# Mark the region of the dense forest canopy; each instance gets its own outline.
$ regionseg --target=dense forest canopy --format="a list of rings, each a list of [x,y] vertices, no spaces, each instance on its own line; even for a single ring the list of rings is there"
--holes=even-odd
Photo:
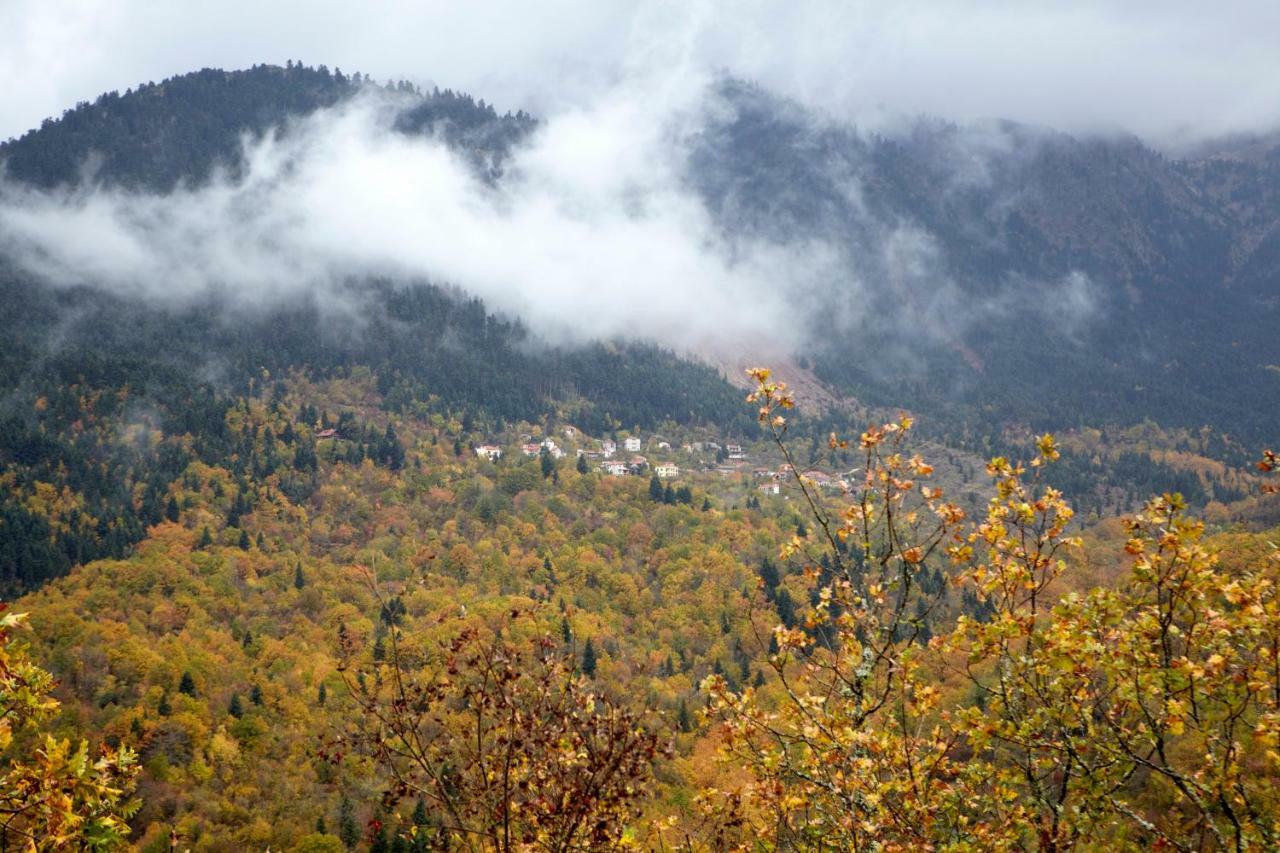
[[[1168,158],[1133,138],[1081,138],[1011,123],[962,126],[924,118],[892,133],[862,131],[743,81],[719,76],[675,147],[680,204],[743,256],[765,245],[796,264],[812,253],[826,278],[776,284],[792,313],[765,318],[779,338],[713,346],[695,335],[731,318],[698,317],[666,338],[559,338],[474,296],[465,281],[373,270],[311,283],[299,258],[295,286],[250,300],[233,280],[203,289],[57,275],[0,239],[0,594],[20,604],[0,625],[0,843],[135,845],[145,850],[709,849],[1266,849],[1280,842],[1277,564],[1280,312],[1280,143]],[[206,70],[99,96],[0,146],[0,207],[26,199],[165,198],[243,180],[256,139],[302,133],[306,119],[366,98],[389,110],[388,135],[441,145],[469,171],[467,186],[501,210],[545,124],[462,94],[294,64]],[[725,367],[760,350],[777,356],[796,393],[767,371]]]

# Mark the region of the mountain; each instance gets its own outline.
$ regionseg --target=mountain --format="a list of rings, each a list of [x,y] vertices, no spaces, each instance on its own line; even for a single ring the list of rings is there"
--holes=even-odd
[[[98,288],[92,283],[53,286],[0,258],[0,290],[7,310],[1,323],[9,344],[1,355],[0,466],[13,481],[0,500],[0,586],[9,591],[31,588],[83,561],[125,554],[161,516],[161,495],[193,458],[245,472],[246,461],[227,440],[224,420],[236,396],[271,378],[302,370],[315,378],[370,371],[389,410],[463,417],[470,423],[492,426],[556,414],[594,432],[677,423],[718,423],[739,431],[754,428],[740,406],[741,394],[709,368],[643,342],[613,342],[566,348],[539,341],[516,319],[499,317],[453,287],[425,281],[349,280],[338,287],[264,308],[243,306],[214,294],[171,302]],[[208,180],[218,169],[233,176],[242,165],[242,137],[276,129],[288,134],[291,121],[354,96],[367,82],[319,68],[259,66],[244,72],[202,71],[83,104],[0,148],[6,174],[18,184],[51,187],[84,183],[159,193]],[[534,125],[525,115],[499,116],[482,102],[446,91],[422,95],[403,82],[388,88],[402,103],[396,131],[407,134],[435,134],[469,155],[488,180],[497,178],[506,149]],[[51,529],[23,500],[40,482],[78,494],[79,506],[59,529]],[[134,426],[158,437],[158,443],[133,447],[117,437]],[[271,459],[252,474],[264,477],[293,458]]]
[[[686,177],[729,240],[820,241],[836,249],[839,260],[831,281],[796,321],[810,330],[800,358],[825,385],[832,412],[809,427],[817,434],[845,427],[840,397],[926,412],[929,435],[957,447],[986,453],[1016,430],[1130,425],[1150,419],[1169,429],[1213,431],[1194,451],[1239,466],[1273,435],[1280,382],[1275,263],[1280,152],[1272,137],[1199,152],[1192,159],[1171,160],[1134,139],[1085,139],[1004,122],[965,127],[922,119],[894,133],[868,134],[738,80],[718,84],[703,123],[684,141]],[[0,358],[0,378],[6,391],[0,460],[20,485],[6,497],[3,577],[10,588],[27,588],[90,558],[123,555],[160,516],[159,497],[192,457],[215,463],[234,457],[220,426],[234,395],[298,369],[322,377],[369,369],[392,412],[467,412],[475,423],[536,420],[553,411],[590,431],[703,423],[750,435],[736,390],[713,370],[638,341],[558,348],[536,340],[517,319],[498,317],[443,282],[359,280],[261,310],[236,307],[213,294],[173,303],[79,284],[53,287],[0,259],[8,347]],[[538,127],[525,113],[502,115],[468,96],[291,64],[230,72],[208,69],[84,103],[0,148],[0,159],[12,187],[117,187],[132,193],[164,193],[242,172],[245,139],[292,132],[301,118],[367,93],[395,100],[395,133],[436,136],[464,155],[485,182],[501,182],[510,151]],[[82,514],[61,531],[45,529],[18,496],[43,481],[83,495]],[[144,420],[184,448],[150,448],[145,462],[107,438],[118,421]],[[122,399],[94,430],[75,432],[84,399]],[[1170,472],[1163,478],[1199,495],[1193,483]]]
[[[1280,273],[1274,262],[1280,218],[1280,139],[1255,140],[1244,155],[1206,149],[1191,159],[1173,160],[1133,138],[1082,138],[1002,121],[963,126],[920,118],[891,133],[866,133],[737,80],[725,80],[719,86],[712,121],[691,137],[688,176],[728,232],[779,240],[818,239],[841,248],[843,275],[815,312],[817,375],[865,400],[937,410],[952,422],[1031,423],[1038,428],[1151,420],[1192,429],[1209,424],[1252,446],[1273,437],[1280,389],[1280,336],[1276,335]]]
[[[1275,555],[1280,492],[1265,491],[1258,451],[1277,425],[1276,138],[1229,140],[1173,160],[1132,138],[1085,139],[1004,122],[962,127],[930,119],[871,134],[737,80],[722,80],[678,140],[680,178],[731,247],[779,246],[798,265],[814,259],[824,278],[778,284],[804,333],[779,375],[820,404],[794,413],[762,374],[752,402],[714,366],[642,340],[553,341],[468,294],[467,282],[356,272],[257,300],[230,281],[193,293],[169,281],[112,283],[48,272],[0,253],[0,592],[16,611],[0,618],[1,705],[18,693],[30,719],[0,726],[0,792],[17,804],[13,778],[43,777],[73,813],[93,794],[101,848],[103,815],[140,850],[424,851],[431,849],[852,849],[870,846],[1046,849],[1052,839],[1100,849],[1203,848],[1235,830],[1242,847],[1278,837],[1274,741]],[[486,194],[519,180],[519,154],[541,125],[467,96],[294,65],[202,71],[100,98],[0,146],[0,205],[21,198],[156,198],[231,185],[248,174],[254,139],[297,134],[309,117],[365,97],[387,107],[389,134],[443,140]],[[136,810],[92,787],[136,751]],[[121,751],[95,765],[44,733]],[[758,354],[754,342],[712,356],[738,372]],[[26,809],[9,809],[0,847],[33,825]],[[771,424],[789,418],[782,447],[757,422]],[[1119,522],[1165,491],[1139,522]]]

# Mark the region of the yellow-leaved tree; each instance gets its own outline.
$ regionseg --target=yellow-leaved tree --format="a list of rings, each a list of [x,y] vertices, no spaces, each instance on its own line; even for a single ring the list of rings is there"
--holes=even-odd
[[[30,659],[26,648],[14,634],[25,626],[26,614],[4,613],[0,617],[0,845],[3,849],[42,850],[80,849],[109,850],[124,847],[129,832],[127,821],[140,805],[131,796],[137,771],[136,756],[129,748],[103,748],[99,757],[91,757],[88,742],[55,738],[42,728],[58,710],[59,704],[51,695],[55,679]]]
[[[822,556],[798,538],[782,555],[805,557],[816,603],[801,628],[775,627],[771,683],[736,693],[718,676],[709,680],[711,716],[720,721],[726,759],[751,771],[744,789],[727,793],[738,835],[724,835],[725,846],[795,849],[1276,849],[1280,842],[1280,559],[1226,572],[1178,495],[1161,495],[1127,523],[1129,573],[1112,587],[1065,595],[1054,583],[1072,568],[1081,542],[1070,534],[1073,513],[1059,492],[1038,482],[1037,474],[1059,454],[1052,436],[1040,437],[1032,462],[990,461],[995,491],[982,518],[972,522],[929,481],[931,467],[905,449],[911,421],[905,417],[861,434],[861,475],[841,515],[829,512],[815,489],[798,475],[797,486],[817,526]],[[794,405],[785,387],[762,369],[752,371],[760,420],[788,460],[786,410]],[[1269,452],[1259,467],[1274,471],[1275,455]],[[958,607],[956,589],[977,606]]]

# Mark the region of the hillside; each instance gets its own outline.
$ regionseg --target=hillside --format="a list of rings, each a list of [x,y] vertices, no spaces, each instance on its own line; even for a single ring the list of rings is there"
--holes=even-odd
[[[1006,122],[959,126],[928,118],[872,133],[732,78],[720,78],[673,144],[673,187],[626,197],[625,224],[667,203],[719,232],[730,253],[772,248],[799,268],[812,254],[826,278],[778,278],[777,340],[698,338],[730,317],[699,317],[658,343],[639,334],[601,338],[581,305],[562,310],[579,335],[558,336],[475,297],[469,282],[406,273],[393,261],[357,273],[285,256],[278,290],[252,277],[188,283],[72,274],[0,233],[0,593],[22,616],[0,615],[0,703],[59,701],[0,725],[0,785],[53,754],[43,731],[136,757],[137,810],[118,808],[135,849],[346,851],[692,849],[1263,849],[1280,836],[1280,693],[1272,689],[1280,644],[1274,443],[1280,418],[1280,145],[1274,135],[1221,141],[1175,160],[1132,138],[1082,138]],[[101,97],[0,146],[0,208],[46,198],[85,212],[84,254],[122,250],[91,233],[95,198],[145,218],[179,209],[147,202],[243,188],[264,139],[302,134],[311,120],[370,103],[381,120],[370,132],[456,159],[496,224],[516,202],[547,125],[522,112],[503,115],[470,96],[294,65],[205,70]],[[239,200],[256,205],[285,185],[288,161]],[[0,847],[30,831],[20,809],[0,825]],[[573,195],[555,198],[578,218],[602,215]],[[655,301],[707,284],[655,282]],[[83,782],[98,772],[86,758],[61,768]],[[757,354],[788,350],[773,373],[757,369]],[[744,292],[730,310],[759,313]]]
[[[1272,202],[1280,188],[1280,149],[1273,138],[1256,141],[1245,158],[1208,149],[1189,160],[1173,160],[1133,138],[1078,139],[1050,130],[1004,123],[964,126],[923,118],[893,133],[866,133],[747,84],[727,79],[718,89],[714,119],[692,136],[688,175],[727,230],[779,239],[825,239],[841,248],[847,285],[833,287],[814,310],[812,349],[820,377],[868,402],[931,410],[948,422],[999,428],[1013,420],[1051,429],[1149,419],[1191,430],[1209,424],[1252,446],[1273,438],[1280,374],[1268,367],[1279,362],[1274,244],[1280,213]]]

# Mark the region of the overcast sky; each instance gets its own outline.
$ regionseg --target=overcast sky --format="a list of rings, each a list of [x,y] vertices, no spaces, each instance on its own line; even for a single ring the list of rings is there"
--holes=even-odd
[[[19,134],[79,100],[205,66],[232,68],[291,59],[464,90],[506,109],[523,108],[545,115],[591,103],[626,76],[656,68],[726,69],[865,124],[898,114],[932,113],[952,118],[1006,117],[1075,131],[1129,129],[1153,141],[1170,143],[1228,132],[1269,129],[1280,123],[1280,3],[1270,0],[1207,3],[1176,0],[1048,3],[936,2],[637,3],[620,0],[448,3],[429,0],[198,0],[0,0],[0,139]]]

